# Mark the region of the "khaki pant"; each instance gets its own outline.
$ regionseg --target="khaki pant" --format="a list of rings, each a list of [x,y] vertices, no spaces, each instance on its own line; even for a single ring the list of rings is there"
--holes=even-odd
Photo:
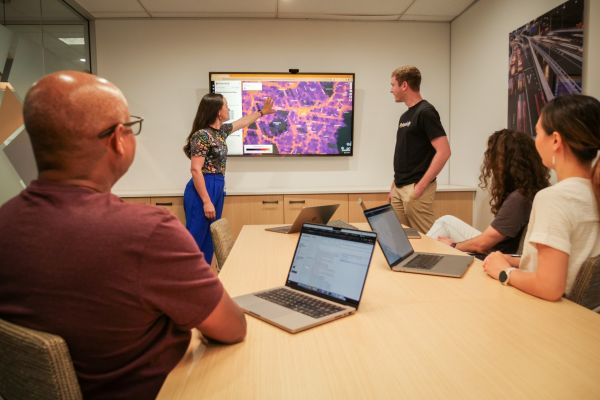
[[[417,229],[423,233],[428,232],[434,223],[433,203],[437,186],[436,181],[432,181],[426,188],[420,198],[416,199],[413,198],[415,184],[410,184],[399,187],[394,186],[391,198],[391,204],[399,218],[402,224],[410,226]]]

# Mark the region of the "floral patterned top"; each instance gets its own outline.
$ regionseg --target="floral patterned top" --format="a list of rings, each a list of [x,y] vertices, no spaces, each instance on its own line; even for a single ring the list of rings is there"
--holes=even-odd
[[[221,125],[221,129],[217,130],[211,127],[199,130],[192,135],[190,139],[190,149],[191,157],[204,157],[205,159],[202,172],[209,174],[224,174],[226,167],[227,150],[226,139],[232,132],[233,125],[229,123]]]

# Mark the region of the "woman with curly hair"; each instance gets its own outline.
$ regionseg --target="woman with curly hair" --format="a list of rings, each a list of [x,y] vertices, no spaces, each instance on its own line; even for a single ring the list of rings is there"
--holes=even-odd
[[[554,185],[542,190],[535,196],[525,241],[523,255],[520,259],[506,256],[499,252],[493,252],[484,260],[484,271],[505,285],[509,284],[522,291],[547,300],[555,301],[570,292],[580,267],[587,258],[600,254],[600,161],[596,160],[600,146],[600,102],[593,97],[582,95],[567,95],[555,98],[544,106],[536,126],[536,136],[535,143],[544,165],[555,170],[558,182]]]
[[[489,137],[479,180],[481,189],[489,189],[491,197],[490,202],[491,210],[495,217],[489,226],[481,232],[456,217],[447,215],[439,218],[427,234],[462,251],[483,254],[496,250],[506,253],[513,253],[517,251],[522,233],[528,222],[533,199],[537,192],[549,185],[549,172],[543,165],[531,137],[524,133],[506,129],[495,132]]]

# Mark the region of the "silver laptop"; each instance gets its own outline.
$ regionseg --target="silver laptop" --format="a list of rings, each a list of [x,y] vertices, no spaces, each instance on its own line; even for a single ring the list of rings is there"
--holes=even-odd
[[[388,263],[392,270],[398,271],[454,277],[462,277],[473,260],[473,256],[434,254],[436,253],[423,253],[415,252],[392,207],[379,207],[363,211],[372,229],[377,233],[377,240]]]
[[[236,303],[249,314],[292,333],[298,332],[352,314],[358,309],[376,241],[376,233],[314,224],[304,224],[301,230],[285,286],[235,297]]]
[[[339,206],[339,204],[335,204],[331,205],[327,205],[304,207],[300,212],[293,223],[294,224],[269,228],[265,230],[280,233],[294,233],[299,232],[304,223],[311,223],[326,224],[331,218]]]
[[[403,227],[405,226],[401,227],[403,228],[409,239],[419,239],[422,237],[421,236],[418,230],[414,228],[410,227]],[[367,211],[368,210],[362,198],[359,198],[358,201],[363,211]],[[391,204],[386,204],[378,207],[374,207],[372,210],[376,210],[380,208],[382,209],[387,208],[391,208]]]

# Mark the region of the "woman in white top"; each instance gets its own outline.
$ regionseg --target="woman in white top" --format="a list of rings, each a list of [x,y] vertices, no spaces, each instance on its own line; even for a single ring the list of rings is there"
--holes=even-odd
[[[498,252],[491,253],[484,261],[484,270],[492,277],[532,295],[555,302],[571,290],[575,278],[583,262],[588,258],[600,254],[600,161],[593,162],[600,148],[600,102],[593,97],[582,95],[568,95],[555,98],[544,107],[537,123],[535,144],[545,166],[555,170],[559,183],[538,192],[534,199],[522,258],[514,258]]]

